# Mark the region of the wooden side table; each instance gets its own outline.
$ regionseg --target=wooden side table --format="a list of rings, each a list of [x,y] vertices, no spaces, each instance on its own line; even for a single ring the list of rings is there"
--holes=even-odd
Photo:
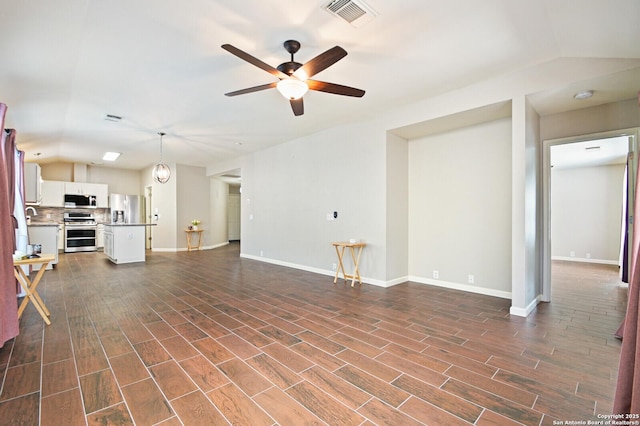
[[[13,261],[14,267],[14,274],[26,294],[18,309],[18,318],[20,318],[30,300],[48,326],[52,323],[49,318],[50,312],[37,292],[36,289],[49,263],[55,260],[55,256],[50,254],[44,254],[39,257]],[[32,266],[39,265],[41,266],[33,280],[30,280],[29,275],[24,272],[21,266]]]
[[[186,232],[187,245],[187,250],[190,251],[197,250],[201,250],[202,236],[202,234],[204,230],[200,229],[196,230],[188,229],[184,231]],[[198,237],[197,242],[197,246],[192,245],[192,235],[197,232]]]
[[[362,281],[359,272],[359,263],[362,251],[366,244],[366,243],[334,242],[331,244],[335,247],[339,262],[334,279],[334,284],[336,283],[341,271],[344,280],[352,279],[351,286],[353,287],[356,280],[362,285]],[[353,274],[346,274],[343,264],[343,257],[346,248],[349,247],[354,266],[354,270]],[[356,248],[357,250],[357,256],[356,253]]]

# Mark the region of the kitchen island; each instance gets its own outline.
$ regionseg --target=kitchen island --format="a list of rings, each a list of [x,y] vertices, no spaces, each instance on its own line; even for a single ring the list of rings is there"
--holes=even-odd
[[[132,263],[137,262],[145,262],[146,257],[145,234],[146,236],[145,228],[148,226],[156,226],[152,224],[137,223],[133,224],[121,223],[109,223],[104,225],[104,252],[110,261],[116,264]]]

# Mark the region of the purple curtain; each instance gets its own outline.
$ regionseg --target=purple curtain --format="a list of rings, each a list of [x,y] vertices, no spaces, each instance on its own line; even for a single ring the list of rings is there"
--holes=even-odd
[[[627,310],[623,324],[616,334],[623,338],[622,343],[616,390],[613,408],[613,414],[640,414],[640,338],[638,334],[640,330],[640,262],[638,258],[640,246],[640,224],[635,220],[635,225],[633,229],[631,257],[629,268],[629,289]],[[640,215],[640,184],[636,178],[634,209],[634,216]],[[640,107],[640,91],[638,97],[638,103]]]
[[[1,140],[0,159],[0,240],[0,348],[7,341],[19,335],[19,328],[17,314],[16,282],[13,265],[13,253],[15,249],[15,231],[16,223],[13,216],[15,199],[15,132],[6,133],[4,127],[4,121],[7,109],[5,104],[0,103],[0,131],[2,136]]]
[[[622,266],[621,278],[622,282],[629,283],[628,239],[629,235],[629,201],[628,196],[625,196],[624,209],[624,241],[623,245]],[[628,189],[632,182],[631,177],[632,171],[627,168],[626,177],[626,183],[625,187],[628,195]],[[629,158],[626,163],[629,164]],[[628,154],[628,158],[629,156],[632,154]]]

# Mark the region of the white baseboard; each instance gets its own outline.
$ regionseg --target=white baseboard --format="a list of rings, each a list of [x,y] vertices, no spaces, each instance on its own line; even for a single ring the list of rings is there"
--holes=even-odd
[[[407,280],[414,282],[452,289],[459,290],[472,293],[485,295],[507,299],[513,298],[511,292],[504,291],[458,283],[419,277],[411,276]]]
[[[576,262],[601,264],[612,265],[619,266],[619,260],[607,260],[603,259],[583,258],[569,257],[557,256],[553,256],[551,260],[556,260]]]
[[[240,257],[263,262],[305,271],[333,277],[335,277],[336,272],[335,271],[312,267],[304,265],[288,262],[242,253],[241,252]],[[399,284],[400,282],[394,284],[390,282],[386,282],[361,276],[362,282],[368,284],[384,287],[389,287],[396,284]],[[338,279],[344,281],[341,277]]]
[[[152,248],[151,251],[154,252],[184,252],[189,250],[186,248]],[[214,245],[204,246],[199,250],[207,250],[214,249],[220,247],[225,246],[229,244],[229,242],[224,242],[222,243]]]
[[[456,283],[435,280],[412,276],[405,276],[386,281],[374,279],[366,277],[362,277],[362,282],[368,284],[374,285],[387,288],[410,281],[414,282],[459,290],[479,294],[502,298],[511,299],[511,293],[503,291],[480,287],[472,286]],[[297,269],[328,276],[335,277],[335,271],[311,267],[264,257],[241,253],[240,257],[259,261],[277,265]],[[343,280],[341,277],[339,280]]]
[[[523,308],[522,308],[511,306],[510,310],[510,314],[513,315],[523,317],[527,317],[535,308],[540,302],[541,301],[541,297],[539,294],[527,307]]]

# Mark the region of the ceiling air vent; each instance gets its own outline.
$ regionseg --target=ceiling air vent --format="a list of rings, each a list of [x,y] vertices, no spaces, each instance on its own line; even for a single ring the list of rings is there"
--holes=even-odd
[[[323,7],[327,11],[333,15],[339,17],[353,26],[358,28],[374,19],[378,14],[369,6],[360,0],[333,0]]]

